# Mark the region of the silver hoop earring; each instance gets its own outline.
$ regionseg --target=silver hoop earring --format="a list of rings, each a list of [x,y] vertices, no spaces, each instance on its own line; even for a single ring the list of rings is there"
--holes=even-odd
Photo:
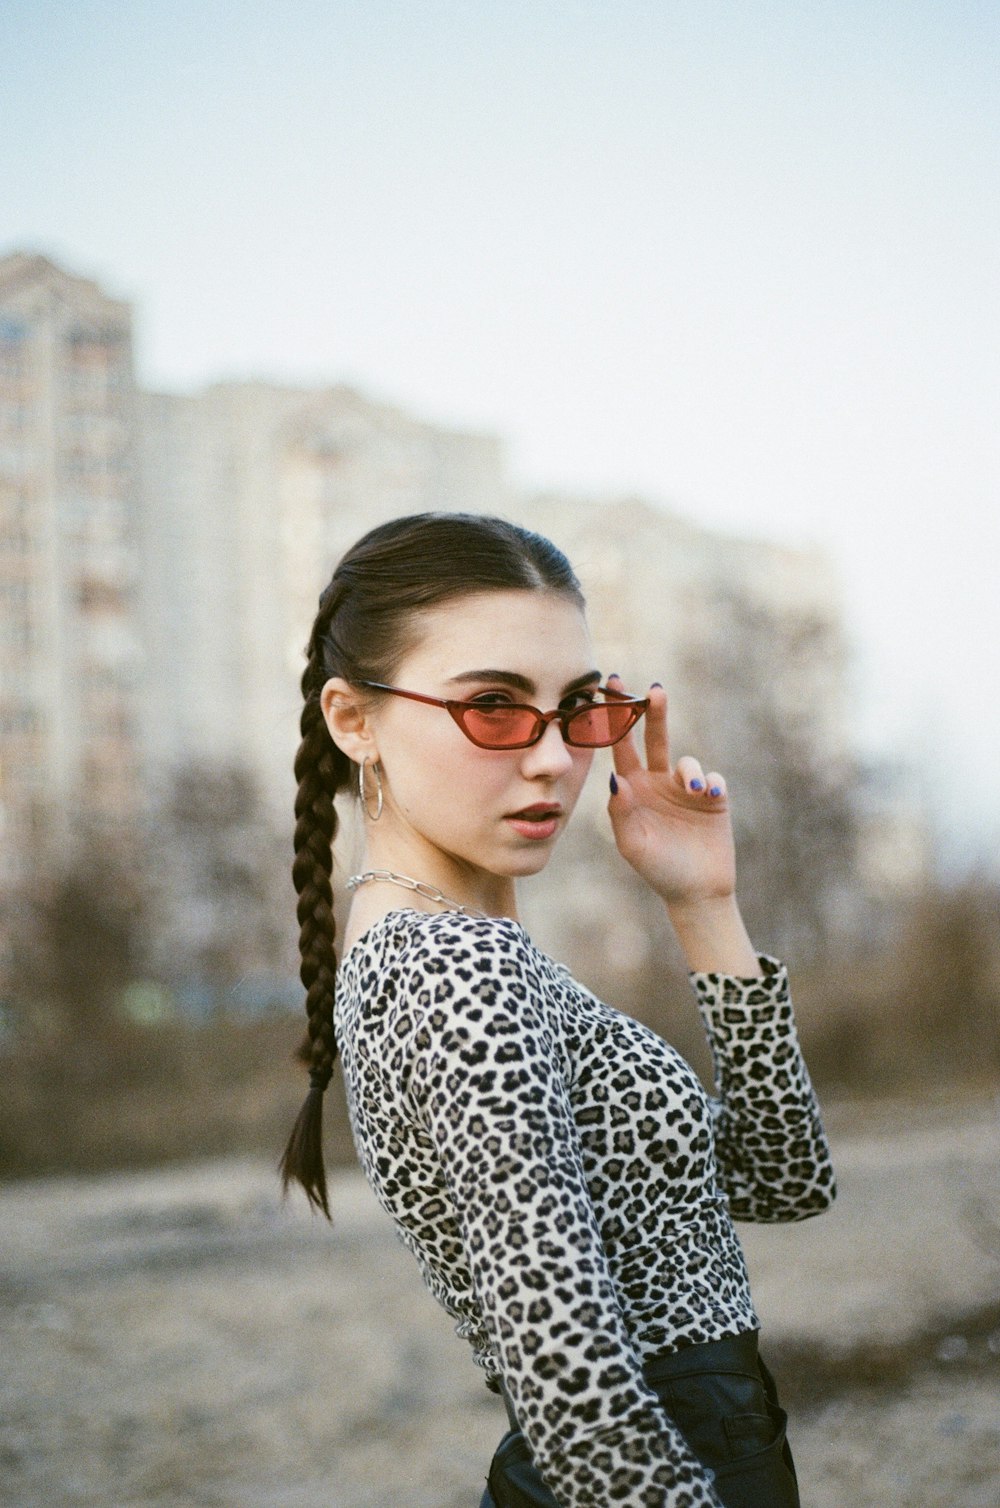
[[[358,767],[358,790],[359,798],[362,808],[370,821],[374,822],[378,820],[382,814],[383,808],[383,788],[379,764],[365,756]],[[372,765],[372,769],[376,782],[376,804],[374,812],[370,810],[367,798],[365,770],[370,761]]]

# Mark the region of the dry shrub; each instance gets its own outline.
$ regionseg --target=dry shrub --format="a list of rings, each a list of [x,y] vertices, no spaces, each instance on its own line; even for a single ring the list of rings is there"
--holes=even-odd
[[[816,1082],[850,1092],[924,1093],[939,1085],[995,1086],[1000,1077],[1000,883],[990,876],[972,875],[956,883],[928,888],[911,903],[890,945],[871,955],[857,952],[798,979],[796,991],[802,1037]]]
[[[149,1166],[167,1161],[237,1154],[261,1155],[276,1160],[303,1096],[303,1069],[293,1060],[298,1024],[283,1014],[252,1022],[222,1021],[199,1026],[179,1022],[146,1027],[124,1021],[104,1035],[99,1056],[91,1054],[83,1074],[68,1043],[55,1051],[32,1046],[7,1051],[3,1063],[5,1092],[0,1103],[0,1175],[15,1176]],[[327,1147],[332,1162],[353,1159],[339,1076],[327,1096]]]
[[[302,1019],[287,1010],[266,1012],[251,1020],[216,1016],[203,1023],[176,1017],[145,1025],[120,1014],[121,985],[138,956],[125,881],[109,886],[107,867],[101,884],[63,878],[47,897],[39,896],[14,954],[26,962],[0,1051],[5,1094],[0,1098],[0,1175],[136,1167],[170,1160],[244,1153],[277,1158],[301,1101],[305,1074],[295,1059]],[[929,890],[915,901],[890,946],[792,973],[802,1040],[820,1092],[924,1094],[938,1085],[994,1086],[1000,1079],[1000,886],[991,878],[973,877],[953,886]],[[710,1071],[683,971],[666,942],[662,922],[643,917],[659,940],[639,972],[615,975],[615,952],[591,959],[582,976],[598,991],[664,1032],[707,1077]],[[340,1075],[335,1073],[327,1104],[327,1149],[332,1163],[353,1160]]]

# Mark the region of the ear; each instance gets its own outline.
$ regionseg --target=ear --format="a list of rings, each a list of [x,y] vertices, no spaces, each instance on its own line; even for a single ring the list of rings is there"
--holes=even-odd
[[[377,741],[362,698],[358,690],[341,677],[334,677],[325,682],[320,695],[320,703],[324,718],[334,743],[356,764],[366,757],[373,761],[378,759]]]

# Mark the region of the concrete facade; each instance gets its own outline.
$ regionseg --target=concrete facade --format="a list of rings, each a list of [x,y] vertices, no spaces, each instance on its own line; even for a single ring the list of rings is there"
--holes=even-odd
[[[508,502],[502,448],[495,437],[442,430],[341,387],[310,391],[255,382],[215,386],[196,396],[142,395],[139,406],[143,509],[143,632],[150,649],[150,675],[144,687],[142,721],[154,780],[166,776],[171,766],[193,757],[246,763],[253,770],[268,800],[284,814],[293,799],[292,769],[300,707],[298,681],[318,597],[341,553],[366,530],[395,515],[432,509],[503,512]]]
[[[690,748],[739,786],[743,844],[762,855],[786,827],[790,801],[780,781],[796,761],[808,768],[817,809],[856,779],[848,707],[848,659],[836,580],[823,554],[711,532],[637,499],[517,495],[497,437],[442,429],[339,385],[320,389],[251,382],[225,383],[185,396],[141,392],[134,380],[130,307],[40,256],[16,254],[0,259],[0,810],[5,827],[0,883],[42,837],[64,838],[78,815],[109,824],[131,824],[185,763],[247,770],[281,821],[291,812],[303,652],[319,594],[343,550],[368,529],[394,516],[429,509],[497,512],[551,535],[573,561],[586,592],[598,664],[640,690],[657,678],[668,687],[676,752]],[[555,879],[544,900],[568,936],[610,912],[588,854],[609,841],[603,780],[589,787],[569,855],[571,884]],[[890,876],[898,892],[920,883],[928,857],[918,821],[887,821],[891,798],[883,792],[877,813],[861,811],[870,862],[854,873],[855,898],[831,891],[826,910],[858,905],[857,873]],[[788,842],[820,845],[823,834],[804,828]]]
[[[0,260],[0,786],[6,857],[35,843],[64,837],[81,797],[94,819],[113,824],[135,812],[141,788],[135,706],[142,659],[137,620],[138,566],[131,310],[90,281],[70,275],[40,255],[15,254]]]

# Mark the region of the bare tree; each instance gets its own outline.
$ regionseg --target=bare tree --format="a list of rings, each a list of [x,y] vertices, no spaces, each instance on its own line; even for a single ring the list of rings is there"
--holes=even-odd
[[[105,1063],[123,989],[144,969],[148,948],[146,901],[123,847],[101,832],[83,830],[62,862],[46,864],[5,900],[6,926],[5,988],[15,1036],[33,1049],[50,1050],[53,1069],[85,1077]]]
[[[683,670],[695,694],[694,730],[697,743],[727,775],[735,793],[734,820],[741,875],[741,900],[753,935],[776,950],[819,961],[858,910],[856,871],[858,816],[855,800],[859,770],[847,747],[836,708],[823,700],[836,697],[842,684],[843,645],[836,622],[813,611],[775,611],[731,587],[719,587],[702,640],[687,653]]]
[[[294,897],[289,876],[288,847],[278,833],[253,778],[244,768],[205,763],[180,766],[157,806],[150,851],[154,860],[151,876],[155,897],[155,933],[152,946],[155,973],[207,1012],[216,1014],[235,1002],[261,1004],[269,991],[281,990],[281,981],[294,979]]]

